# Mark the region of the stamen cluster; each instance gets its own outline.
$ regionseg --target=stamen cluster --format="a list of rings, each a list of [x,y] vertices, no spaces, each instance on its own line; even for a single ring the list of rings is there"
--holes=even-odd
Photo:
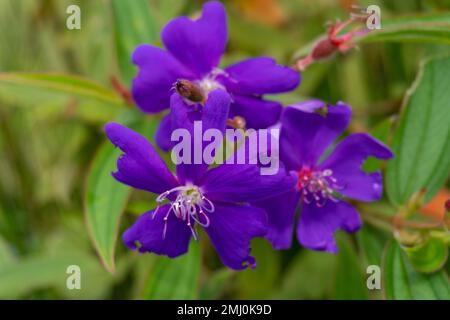
[[[193,185],[187,185],[185,186],[180,186],[166,191],[159,195],[156,200],[158,204],[157,208],[154,212],[153,216],[155,216],[161,204],[166,200],[170,201],[170,208],[164,218],[163,238],[165,238],[167,227],[167,222],[169,215],[173,212],[177,218],[186,222],[196,240],[199,238],[196,233],[191,219],[203,227],[208,227],[210,223],[207,213],[211,213],[214,212],[215,208],[213,203],[203,195],[198,187]],[[170,199],[174,197],[173,193],[177,193],[174,201]]]
[[[309,204],[315,202],[317,207],[323,207],[328,199],[334,202],[339,202],[337,191],[343,189],[343,187],[338,185],[336,180],[333,176],[333,171],[329,169],[323,170],[314,170],[307,166],[303,166],[298,173],[298,177],[297,188],[301,191],[302,199],[305,202]]]

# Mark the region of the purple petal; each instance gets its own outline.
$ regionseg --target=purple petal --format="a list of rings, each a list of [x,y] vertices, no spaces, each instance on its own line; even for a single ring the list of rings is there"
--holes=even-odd
[[[261,175],[261,169],[258,165],[248,164],[226,164],[226,163],[207,171],[201,182],[201,188],[209,199],[226,202],[253,202],[262,200],[267,198],[272,197],[291,189],[295,186],[296,180],[294,176],[289,175],[285,172],[284,168],[280,168],[276,174],[270,175]]]
[[[278,102],[267,100],[257,97],[234,95],[233,98],[233,102],[230,108],[230,118],[236,116],[240,116],[244,118],[246,123],[246,128],[260,129],[269,127],[275,124],[279,120],[282,109],[282,105]]]
[[[213,128],[218,130],[223,133],[225,131],[226,121],[228,117],[231,98],[227,92],[217,89],[209,93],[205,106],[195,105],[190,105],[186,104],[182,97],[175,93],[171,99],[172,128],[183,128],[190,132],[191,140],[191,164],[181,164],[177,165],[177,176],[184,182],[188,181],[195,183],[207,169],[209,165],[203,161],[203,149],[206,143],[202,143],[202,136],[196,138],[201,142],[196,144],[194,130],[194,121],[201,121],[201,134],[207,130]],[[199,153],[202,164],[195,164],[194,152]],[[199,144],[199,148],[195,147]]]
[[[167,152],[171,149],[172,145],[171,139],[172,127],[171,115],[169,114],[168,114],[163,117],[157,130],[155,136],[156,143],[158,147],[162,150]]]
[[[133,79],[132,90],[133,99],[142,111],[147,112],[155,113],[165,109],[169,108],[170,97],[171,93],[171,88],[178,78],[193,79],[195,76],[175,58],[169,53],[159,48],[149,45],[140,45],[135,50],[132,57],[133,63],[138,66],[139,71],[137,76]]]
[[[205,229],[222,261],[227,266],[236,270],[242,270],[249,266],[255,268],[255,259],[250,254],[250,243],[253,238],[257,237],[261,237],[265,235],[267,224],[267,218],[265,212],[261,209],[250,206],[243,206],[220,204],[216,204],[214,212],[208,215],[211,224]]]
[[[337,180],[337,184],[344,188],[337,191],[346,196],[355,199],[363,201],[374,201],[380,199],[382,195],[382,177],[381,172],[366,173],[360,168],[365,161],[370,155],[379,159],[390,159],[393,155],[388,147],[369,135],[362,133],[350,135],[338,144],[332,153],[320,166],[321,169],[331,169],[333,172],[333,177]]]
[[[117,160],[117,166],[118,170],[112,174],[117,180],[132,187],[149,191],[155,193],[161,193],[178,185],[177,181],[150,143],[143,137],[132,130],[117,123],[109,123],[105,125],[105,132],[108,138],[113,144],[121,149],[125,153]]]
[[[167,222],[166,232],[164,237],[164,227],[165,223],[164,219],[171,205],[164,205],[158,209],[157,213],[154,217],[154,210],[148,212],[141,215],[138,219],[123,235],[123,240],[128,248],[133,249],[138,249],[140,253],[151,252],[160,255],[165,255],[171,258],[174,258],[187,252],[191,236],[191,232],[186,223],[176,217],[173,213],[169,214]]]
[[[266,57],[260,57],[245,60],[225,68],[226,76],[220,76],[220,81],[226,86],[228,91],[242,95],[261,95],[265,94],[286,92],[294,89],[299,85],[300,79],[299,73],[286,66],[277,65],[274,59]]]
[[[360,228],[362,223],[358,213],[349,203],[342,201],[336,203],[332,201],[327,201],[323,207],[319,207],[314,203],[309,204],[303,203],[301,207],[301,212],[297,228],[297,237],[300,243],[305,247],[314,250],[325,251],[337,253],[337,249],[336,242],[334,238],[334,233],[339,229],[349,232],[355,232]]]
[[[282,128],[280,135],[280,140],[281,158],[289,170],[299,170],[302,165],[314,166],[328,146],[344,131],[348,124],[351,116],[351,109],[345,104],[340,102],[333,106],[328,106],[320,100],[311,100],[285,108],[281,117]],[[326,110],[326,115],[319,114]]]
[[[278,196],[269,198],[265,200],[254,203],[251,204],[265,210],[268,216],[268,231],[265,238],[271,242],[274,249],[287,249],[291,247],[293,234],[295,213],[299,202],[299,195],[293,187],[291,190]]]
[[[166,48],[180,61],[191,69],[196,72],[197,76],[201,77],[205,75],[218,65],[221,57],[224,52],[227,40],[227,22],[225,9],[221,3],[217,1],[211,1],[204,4],[203,9],[202,16],[198,19],[194,21],[186,17],[180,17],[173,20],[166,25],[162,31],[161,37]]]

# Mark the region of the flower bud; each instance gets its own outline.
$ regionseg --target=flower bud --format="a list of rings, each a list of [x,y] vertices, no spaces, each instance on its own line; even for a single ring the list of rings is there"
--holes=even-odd
[[[194,103],[204,103],[206,99],[202,89],[199,86],[192,82],[188,80],[182,79],[180,79],[176,81],[175,86],[177,93],[186,99]]]

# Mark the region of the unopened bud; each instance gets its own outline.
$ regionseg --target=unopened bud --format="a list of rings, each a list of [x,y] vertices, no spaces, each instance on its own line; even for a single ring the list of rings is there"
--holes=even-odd
[[[178,94],[179,94],[186,99],[192,102],[197,103],[204,103],[206,99],[202,89],[196,84],[188,80],[182,79],[178,80],[177,80],[175,84],[175,88]]]
[[[246,122],[244,118],[239,116],[235,116],[235,117],[231,119],[227,119],[227,125],[235,129],[245,129],[246,125]]]
[[[325,38],[325,39],[320,40],[314,47],[311,53],[311,57],[316,61],[325,59],[330,57],[335,54],[338,50],[338,46],[330,39],[329,38]]]

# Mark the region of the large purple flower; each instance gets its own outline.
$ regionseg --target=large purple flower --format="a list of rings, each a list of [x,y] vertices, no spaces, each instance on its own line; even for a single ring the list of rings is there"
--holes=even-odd
[[[298,86],[300,79],[299,74],[290,68],[277,65],[273,58],[263,57],[245,60],[221,70],[218,66],[225,49],[228,36],[227,29],[226,13],[222,3],[215,1],[210,1],[204,5],[201,17],[194,21],[184,17],[177,18],[169,22],[162,31],[161,37],[166,50],[150,45],[141,45],[134,51],[132,59],[139,69],[139,73],[133,81],[132,90],[133,98],[142,111],[153,113],[169,108],[169,102],[174,84],[177,80],[182,79],[190,80],[201,88],[205,95],[217,88],[225,89],[231,94],[232,100],[229,117],[239,116],[244,119],[247,127],[256,129],[268,127],[279,120],[282,108],[278,102],[262,99],[263,95],[290,91]],[[168,115],[162,121],[156,136],[157,145],[166,151],[170,148],[170,136],[173,126]]]
[[[343,199],[348,198],[363,201],[376,201],[382,196],[382,177],[380,172],[365,173],[361,168],[364,160],[370,156],[382,159],[390,159],[393,155],[388,147],[364,133],[351,134],[337,144],[328,156],[327,150],[348,125],[351,115],[351,108],[340,102],[336,106],[328,105],[318,100],[312,100],[288,107],[284,111],[281,117],[280,156],[286,167],[297,180],[297,185],[284,194],[255,204],[267,210],[269,219],[269,231],[266,237],[278,249],[290,248],[296,212],[300,202],[300,214],[296,230],[298,241],[309,249],[326,251],[336,253],[337,249],[334,234],[338,228],[353,233],[361,227],[361,219],[355,208]]]
[[[250,255],[250,242],[252,238],[264,236],[267,230],[267,216],[265,211],[248,203],[259,201],[290,188],[295,184],[295,180],[280,169],[279,174],[268,176],[261,176],[259,167],[255,165],[224,164],[208,170],[208,164],[178,164],[176,177],[170,171],[149,142],[137,133],[117,123],[108,123],[105,128],[106,134],[112,143],[120,148],[124,153],[117,162],[117,171],[112,174],[118,181],[133,187],[157,194],[158,207],[142,215],[123,235],[124,242],[131,249],[138,249],[141,253],[150,252],[171,257],[176,257],[187,252],[189,242],[192,236],[196,238],[196,226],[203,227],[211,240],[224,264],[237,270],[255,266],[255,260]],[[204,128],[215,128],[224,132],[231,98],[225,91],[219,89],[211,92],[204,108],[194,115],[179,95],[173,94],[171,104],[176,111],[177,116],[173,121],[179,121],[179,126],[191,131],[191,124],[186,118],[196,116],[202,123]]]

